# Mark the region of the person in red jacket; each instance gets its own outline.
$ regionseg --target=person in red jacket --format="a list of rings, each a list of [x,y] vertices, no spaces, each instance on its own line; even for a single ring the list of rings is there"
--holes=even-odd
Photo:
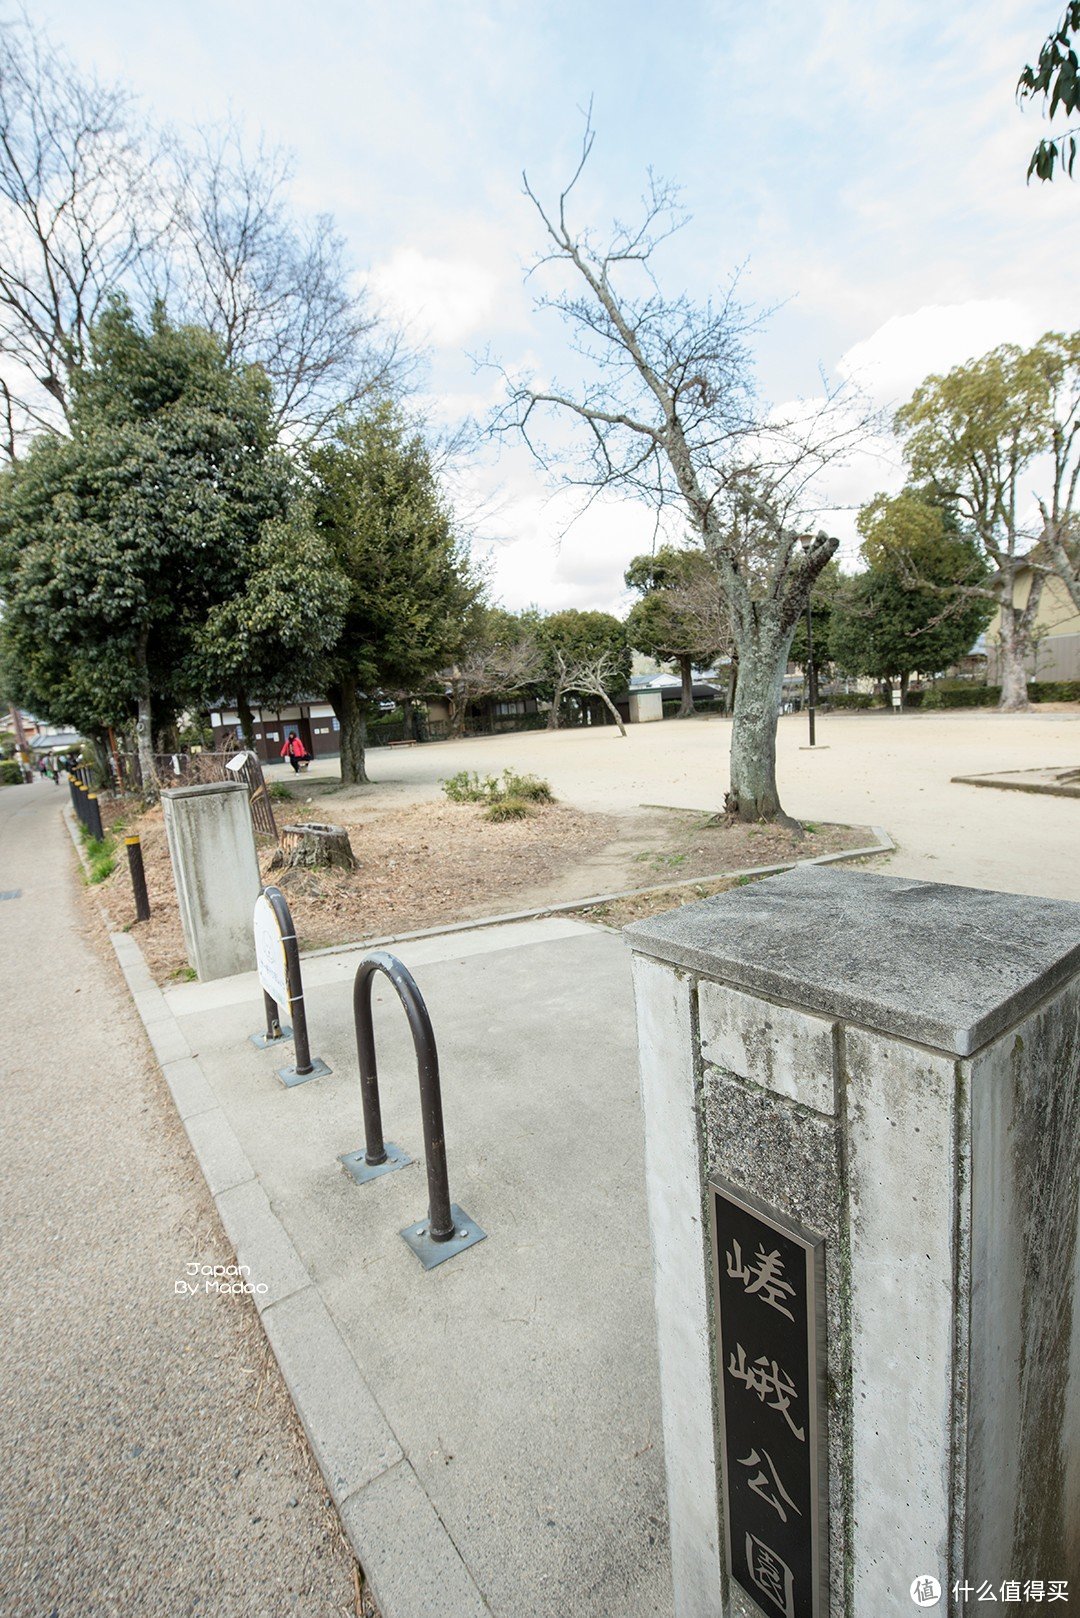
[[[303,742],[295,731],[290,731],[280,750],[280,755],[284,758],[288,758],[294,773],[298,773],[302,764],[306,764],[309,760]]]

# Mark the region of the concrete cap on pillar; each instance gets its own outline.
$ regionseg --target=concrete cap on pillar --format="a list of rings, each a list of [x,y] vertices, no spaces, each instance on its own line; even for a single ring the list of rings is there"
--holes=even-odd
[[[827,867],[807,866],[632,924],[624,932],[635,951],[770,998],[837,1017],[960,1056],[968,1056],[1018,1020],[1080,968],[1080,904]]]
[[[241,792],[248,793],[247,784],[241,781],[216,781],[171,788],[162,788],[161,797],[176,801],[194,797],[220,795]]]

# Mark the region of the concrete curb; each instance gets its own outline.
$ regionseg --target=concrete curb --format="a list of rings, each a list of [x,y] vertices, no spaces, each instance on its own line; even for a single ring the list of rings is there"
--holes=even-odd
[[[310,1273],[271,1204],[161,990],[154,985],[137,941],[128,934],[109,932],[117,960],[239,1264],[244,1265],[264,1329],[347,1536],[385,1618],[491,1618],[491,1613],[443,1522],[416,1475],[317,1290]]]
[[[973,775],[963,775],[950,778],[951,784],[968,784],[972,786],[1060,797],[1080,798],[1080,787],[1040,782],[1022,782],[1014,778],[1020,773],[1041,774],[1041,769],[1025,772],[991,772]],[[1005,779],[1007,773],[1012,779]]]
[[[490,916],[419,930],[370,937],[302,952],[302,959],[310,959],[352,951],[358,948],[375,948],[394,943],[409,942],[564,914],[571,914],[602,904],[747,876],[764,877],[807,865],[824,865],[896,852],[897,845],[883,827],[873,826],[872,830],[878,841],[872,846],[822,855],[809,859],[715,873],[700,877],[679,879],[646,887],[596,895],[539,908]]]

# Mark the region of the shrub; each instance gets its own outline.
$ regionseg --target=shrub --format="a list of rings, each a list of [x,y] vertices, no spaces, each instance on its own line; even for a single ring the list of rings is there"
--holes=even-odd
[[[522,800],[532,803],[550,804],[555,802],[554,796],[547,781],[532,775],[521,775],[507,768],[503,773],[500,791],[505,798],[511,800]]]
[[[537,813],[535,803],[512,797],[496,798],[486,810],[484,817],[487,821],[498,822],[523,819],[533,816]]]
[[[873,693],[859,692],[851,693],[838,693],[826,696],[823,700],[831,707],[835,709],[848,709],[867,710],[873,707],[875,701]]]
[[[492,776],[481,778],[478,773],[463,770],[442,782],[445,794],[450,801],[458,803],[485,802],[493,802],[498,792],[498,782],[496,777]]]
[[[1028,691],[1029,699],[1034,702],[1069,701],[1080,701],[1080,681],[1044,681],[1029,684]]]
[[[1000,686],[988,686],[972,685],[967,687],[945,688],[933,687],[923,693],[922,709],[955,709],[979,707],[995,707],[1000,699]]]
[[[0,762],[0,784],[20,784],[23,778],[20,766],[16,760],[7,759]]]
[[[501,778],[493,776],[482,777],[476,772],[463,771],[443,781],[444,793],[450,801],[458,803],[485,803],[491,807],[509,803],[529,805],[550,804],[556,802],[549,783],[533,775],[524,775],[507,768]],[[521,818],[513,815],[493,816],[487,818]]]

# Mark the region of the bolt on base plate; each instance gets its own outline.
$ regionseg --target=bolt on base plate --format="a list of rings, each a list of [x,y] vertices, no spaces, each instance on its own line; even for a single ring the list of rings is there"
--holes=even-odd
[[[278,1076],[287,1087],[293,1087],[307,1082],[318,1077],[328,1075],[332,1072],[331,1068],[321,1059],[313,1057],[311,1071],[300,1075],[295,1067],[279,1069]]]
[[[283,1025],[279,1036],[272,1039],[263,1031],[249,1036],[251,1043],[260,1049],[274,1048],[281,1043],[292,1038],[292,1028]]]
[[[486,1232],[475,1223],[459,1206],[451,1204],[451,1215],[455,1228],[455,1235],[447,1240],[435,1242],[428,1234],[429,1219],[425,1217],[399,1233],[419,1259],[425,1269],[431,1269],[451,1257],[486,1238]]]
[[[387,1140],[384,1144],[387,1160],[378,1164],[368,1164],[365,1159],[366,1148],[361,1148],[350,1153],[341,1155],[338,1160],[357,1183],[366,1183],[380,1176],[411,1164],[412,1160],[404,1150]]]

